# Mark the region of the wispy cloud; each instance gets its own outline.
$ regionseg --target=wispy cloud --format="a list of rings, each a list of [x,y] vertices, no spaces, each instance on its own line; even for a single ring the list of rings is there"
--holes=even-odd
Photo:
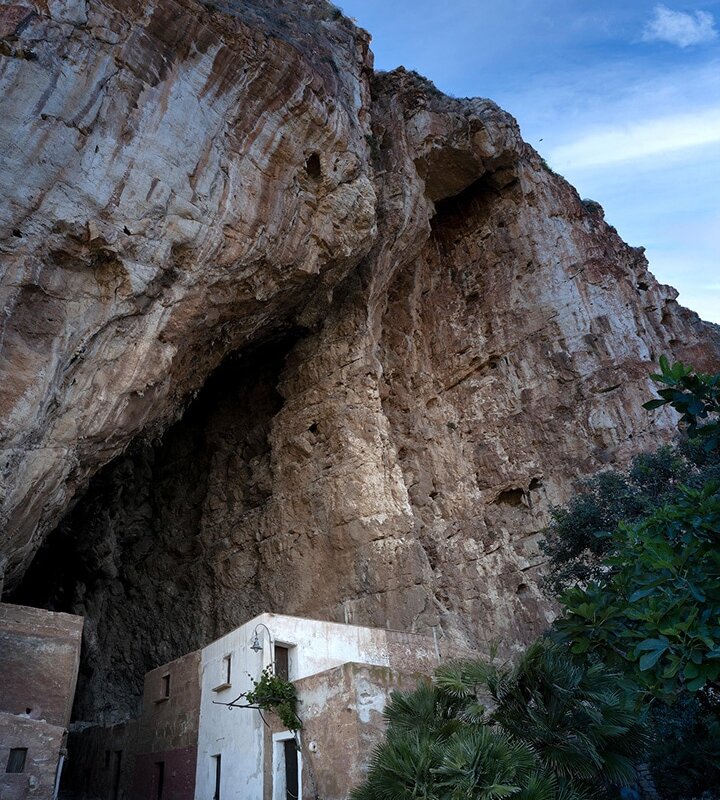
[[[654,16],[647,24],[643,32],[643,41],[660,41],[679,46],[683,48],[712,41],[717,38],[717,32],[713,15],[706,11],[685,12],[672,10],[663,5],[657,5],[654,10]]]
[[[557,147],[549,153],[549,160],[552,166],[560,171],[569,168],[579,169],[635,160],[709,144],[720,141],[720,107],[712,107],[693,112],[610,126],[587,133],[576,140]]]

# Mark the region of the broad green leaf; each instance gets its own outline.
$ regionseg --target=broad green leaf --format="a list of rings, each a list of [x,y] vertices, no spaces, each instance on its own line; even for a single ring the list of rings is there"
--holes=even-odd
[[[656,665],[666,648],[646,653],[640,658],[639,667],[641,671],[647,671]]]

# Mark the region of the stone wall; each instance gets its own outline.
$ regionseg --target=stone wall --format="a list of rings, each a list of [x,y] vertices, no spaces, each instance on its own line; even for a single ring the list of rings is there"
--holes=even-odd
[[[159,785],[162,780],[162,797],[174,800],[193,800],[195,786],[197,762],[197,746],[189,746],[159,752],[138,754],[135,759],[133,786],[130,796],[131,800],[156,800],[159,795]],[[162,778],[160,771],[162,763]]]
[[[148,672],[145,676],[142,713],[137,752],[153,754],[197,745],[200,705],[201,681],[201,651],[195,651]],[[169,695],[165,695],[165,679],[169,677]]]
[[[0,604],[0,797],[4,800],[22,800],[27,797],[45,800],[52,797],[61,758],[65,753],[65,736],[70,717],[78,672],[83,621],[80,617],[9,604]],[[26,749],[24,770],[17,773],[7,773],[10,749]]]
[[[138,719],[106,727],[94,726],[71,730],[68,739],[68,764],[63,774],[62,787],[64,792],[68,790],[87,800],[130,800],[133,785],[139,726]]]
[[[164,797],[176,800],[191,800],[194,795],[200,701],[200,653],[196,651],[148,672],[145,677],[141,716],[130,722],[107,726],[92,726],[78,729],[70,734],[70,768],[63,783],[64,788],[79,792],[85,797],[112,798],[116,800],[156,800],[161,763]],[[166,696],[166,677],[170,677],[169,692]]]

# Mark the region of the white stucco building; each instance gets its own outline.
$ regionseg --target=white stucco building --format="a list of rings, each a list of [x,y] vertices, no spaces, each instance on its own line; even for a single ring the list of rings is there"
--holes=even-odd
[[[75,785],[91,796],[130,800],[343,800],[361,782],[368,759],[384,730],[383,710],[393,689],[411,689],[435,671],[441,656],[435,637],[265,613],[204,647],[149,671],[145,677],[142,714],[137,718],[115,726],[85,728],[77,733],[71,759]],[[302,728],[297,734],[283,728],[277,715],[248,707],[243,694],[251,690],[263,669],[272,664],[277,675],[294,682]]]
[[[289,800],[294,797],[345,796],[361,773],[374,741],[382,728],[382,711],[391,689],[410,686],[420,674],[429,675],[437,665],[440,655],[433,637],[265,613],[201,649],[201,681],[195,800]],[[233,708],[226,705],[254,687],[250,677],[258,679],[263,668],[273,662],[277,673],[296,684],[303,727],[296,748],[293,733],[266,725],[257,709]],[[347,775],[335,788],[318,785],[337,772]]]

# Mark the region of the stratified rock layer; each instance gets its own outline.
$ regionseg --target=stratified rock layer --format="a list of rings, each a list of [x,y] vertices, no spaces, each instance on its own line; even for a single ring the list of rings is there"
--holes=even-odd
[[[566,500],[576,480],[670,438],[674,420],[640,409],[650,390],[647,374],[661,352],[713,369],[718,363],[718,336],[652,278],[641,250],[626,246],[604,221],[598,204],[586,203],[522,141],[514,120],[487,100],[452,100],[404,69],[373,77],[367,36],[323,3],[158,3],[59,3],[0,7],[3,174],[7,176],[0,227],[5,312],[0,401],[3,423],[3,546],[9,587],[16,586],[44,537],[57,527],[18,591],[19,597],[86,614],[86,644],[77,713],[83,719],[119,719],[132,709],[143,671],[208,641],[263,609],[437,633],[476,647],[494,638],[510,648],[543,628],[552,613],[538,592],[536,540],[552,504]]]

